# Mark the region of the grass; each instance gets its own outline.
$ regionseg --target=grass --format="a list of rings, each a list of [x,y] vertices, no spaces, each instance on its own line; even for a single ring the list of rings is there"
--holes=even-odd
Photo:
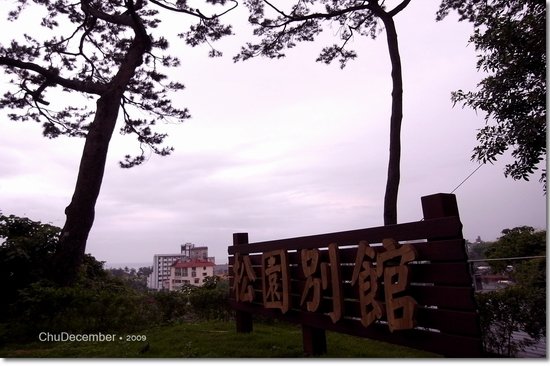
[[[254,331],[248,334],[236,333],[234,322],[213,321],[203,322],[187,323],[154,328],[133,334],[146,336],[146,341],[127,342],[118,340],[119,336],[124,338],[125,334],[117,333],[117,340],[110,342],[37,342],[21,345],[6,345],[0,349],[0,357],[7,358],[296,358],[303,357],[301,331],[298,326],[284,323],[267,324],[258,322],[254,324]],[[327,332],[327,353],[322,358],[432,358],[440,356],[431,353],[361,338],[331,332]]]

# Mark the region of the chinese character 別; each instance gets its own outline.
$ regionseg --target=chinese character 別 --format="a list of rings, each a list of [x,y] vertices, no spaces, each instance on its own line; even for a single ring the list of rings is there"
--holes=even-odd
[[[326,290],[330,289],[332,300],[332,311],[328,313],[333,323],[337,322],[342,316],[343,303],[342,288],[340,263],[337,244],[331,243],[328,247],[329,263],[324,262],[320,263],[319,258],[320,253],[318,249],[303,249],[301,252],[301,258],[302,270],[306,280],[300,303],[302,306],[306,301],[306,309],[311,312],[317,311],[321,301],[321,290]],[[320,269],[320,277],[316,276]]]

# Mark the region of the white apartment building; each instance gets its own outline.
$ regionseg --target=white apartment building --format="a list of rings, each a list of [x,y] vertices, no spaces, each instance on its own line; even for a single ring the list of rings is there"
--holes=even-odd
[[[158,290],[165,289],[169,289],[170,283],[171,266],[178,261],[184,261],[199,260],[208,261],[214,263],[215,261],[214,257],[208,257],[208,247],[204,246],[198,247],[191,243],[187,243],[180,246],[180,253],[172,254],[155,254],[153,260],[153,271],[149,277],[147,282],[148,288]]]
[[[195,259],[188,261],[176,261],[171,267],[171,271],[169,281],[169,291],[180,289],[183,285],[188,284],[196,286],[202,286],[206,277],[213,276],[215,264],[207,260]]]

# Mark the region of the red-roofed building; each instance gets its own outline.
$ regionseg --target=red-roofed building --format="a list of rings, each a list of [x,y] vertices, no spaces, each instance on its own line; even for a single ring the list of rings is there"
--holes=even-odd
[[[199,259],[194,259],[189,261],[177,260],[171,267],[169,281],[169,290],[176,290],[180,288],[185,284],[190,284],[196,286],[202,286],[204,282],[205,277],[213,276],[215,264],[207,260]]]

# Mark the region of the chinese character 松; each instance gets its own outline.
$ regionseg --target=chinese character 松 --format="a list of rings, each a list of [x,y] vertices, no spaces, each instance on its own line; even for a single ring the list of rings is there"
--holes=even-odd
[[[251,282],[255,282],[256,278],[250,259],[248,255],[242,255],[239,253],[235,253],[235,260],[233,269],[234,271],[234,285],[235,295],[237,302],[252,302],[254,297],[254,290]]]

